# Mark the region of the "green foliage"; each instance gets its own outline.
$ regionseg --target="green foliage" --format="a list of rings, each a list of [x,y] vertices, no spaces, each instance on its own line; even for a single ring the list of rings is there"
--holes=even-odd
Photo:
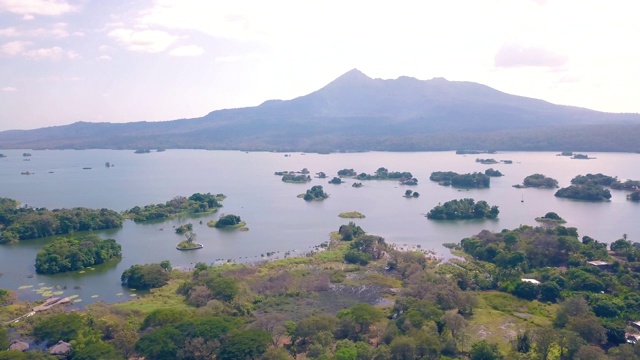
[[[185,233],[193,231],[193,224],[189,223],[188,224],[184,224],[179,226],[175,231],[178,234],[185,234]]]
[[[83,316],[77,313],[64,313],[51,316],[40,321],[35,324],[33,330],[33,335],[38,342],[47,342],[47,346],[51,346],[61,340],[68,342],[77,338],[80,333],[88,329]]]
[[[358,264],[362,266],[364,266],[368,264],[372,259],[371,255],[355,250],[350,250],[345,253],[344,257],[344,261],[351,264]]]
[[[218,228],[231,227],[239,224],[242,223],[241,217],[236,215],[230,214],[226,214],[228,215],[221,216],[217,221],[215,224],[215,228]]]
[[[18,201],[6,198],[0,198],[0,235],[0,243],[10,243],[22,240],[32,239],[57,235],[64,235],[80,231],[98,230],[122,227],[123,217],[115,211],[104,209],[95,209],[80,208],[48,210],[44,208],[18,207]]]
[[[619,181],[614,177],[604,175],[600,173],[596,174],[590,174],[585,175],[579,175],[573,178],[570,182],[574,185],[585,185],[589,184],[593,185],[610,186]]]
[[[611,194],[609,190],[602,187],[603,186],[592,184],[586,184],[584,185],[571,185],[571,186],[559,189],[555,194],[556,197],[584,200],[591,201],[606,201],[611,198]]]
[[[9,346],[9,335],[8,331],[4,326],[0,325],[0,349],[7,349]]]
[[[178,196],[163,204],[147,205],[143,207],[136,206],[124,212],[125,217],[131,218],[136,222],[141,222],[153,220],[167,219],[182,214],[194,214],[201,213],[214,212],[223,206],[219,203],[226,197],[222,194],[215,195],[208,193],[204,194],[200,193],[194,193],[188,198],[182,196]]]
[[[337,315],[338,319],[349,318],[355,322],[359,326],[358,332],[363,333],[367,333],[371,325],[385,318],[385,314],[382,310],[367,303],[359,303],[349,308],[341,311]]]
[[[341,184],[343,182],[341,178],[337,177],[333,177],[329,182],[331,184]]]
[[[627,195],[627,199],[633,201],[640,201],[640,190],[638,190],[631,193],[632,194]]]
[[[148,328],[152,328],[163,327],[169,325],[176,324],[190,317],[190,313],[186,311],[181,309],[167,308],[161,308],[153,311],[146,316],[140,328],[142,331]]]
[[[118,355],[114,346],[103,341],[96,341],[84,346],[76,346],[72,351],[69,357],[73,360],[84,360],[107,359],[112,360],[123,359],[123,357]]]
[[[449,220],[472,219],[481,219],[485,218],[490,219],[496,218],[499,213],[498,206],[490,206],[487,202],[482,200],[477,202],[470,198],[466,198],[464,199],[448,201],[441,205],[438,205],[427,213],[427,218],[435,220]]]
[[[288,173],[283,175],[282,180],[283,182],[292,183],[305,183],[311,181],[311,177],[309,175],[301,174]]]
[[[515,187],[525,187],[546,188],[550,189],[558,187],[558,181],[552,178],[546,176],[542,174],[537,173],[527,176],[523,181],[523,185]]]
[[[81,238],[58,238],[54,240],[38,252],[35,263],[36,272],[43,274],[53,274],[62,272],[73,271],[100,264],[113,259],[119,259],[122,257],[121,246],[112,239],[102,240],[96,235],[91,235]]]
[[[435,181],[444,186],[450,186],[461,188],[488,188],[490,185],[490,177],[484,174],[477,172],[464,174],[460,174],[453,172],[433,172],[430,176],[430,180]]]
[[[134,265],[122,273],[121,278],[122,284],[130,288],[139,289],[149,289],[161,287],[167,284],[170,279],[170,273],[159,263],[152,263],[154,264]]]
[[[500,177],[504,175],[498,170],[495,170],[492,168],[488,168],[490,169],[485,170],[484,174],[491,177]]]
[[[350,221],[347,225],[341,225],[338,232],[341,237],[342,241],[350,241],[354,238],[356,238],[365,234],[364,230],[359,226],[354,223],[355,222]]]
[[[357,174],[355,170],[353,169],[342,169],[337,172],[337,175],[343,177],[355,177]]]
[[[355,179],[362,180],[393,180],[412,179],[413,177],[412,172],[399,172],[397,171],[389,172],[389,170],[383,167],[381,167],[376,170],[374,174],[370,174],[362,173],[357,175]]]
[[[303,197],[304,200],[307,201],[319,200],[323,200],[329,197],[329,195],[323,191],[323,187],[319,185],[317,185],[312,187],[312,188],[307,190]]]
[[[271,343],[271,335],[265,331],[254,329],[240,331],[230,335],[223,344],[218,354],[218,359],[223,360],[254,359],[263,354]]]
[[[499,351],[496,344],[489,343],[485,340],[481,340],[481,341],[474,343],[471,348],[470,355],[470,360],[499,360],[504,359],[503,355]]]

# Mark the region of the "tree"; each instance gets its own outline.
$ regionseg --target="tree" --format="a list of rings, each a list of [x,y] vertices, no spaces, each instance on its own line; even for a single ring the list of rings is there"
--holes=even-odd
[[[75,313],[66,314],[66,312],[49,317],[38,322],[34,325],[33,334],[37,341],[40,342],[47,341],[47,346],[51,346],[61,340],[68,342],[75,339],[83,331],[87,330],[84,318],[81,314]]]
[[[222,345],[217,358],[221,360],[254,359],[265,352],[271,342],[271,336],[265,331],[257,329],[249,329],[231,334]]]
[[[499,360],[504,359],[502,355],[499,351],[497,345],[492,343],[488,343],[486,340],[482,340],[473,344],[471,348],[470,355],[470,360]]]
[[[547,360],[549,354],[557,336],[555,332],[549,329],[543,328],[539,328],[534,331],[533,336],[533,342],[535,346],[536,351],[539,356],[541,360]]]
[[[391,355],[391,359],[396,360],[410,360],[416,358],[416,348],[415,341],[411,337],[405,336],[398,336],[393,340],[389,346],[389,348]]]
[[[578,350],[574,357],[574,360],[607,360],[608,358],[605,353],[600,347],[592,345],[584,345]]]
[[[146,289],[157,288],[166,285],[170,278],[169,274],[158,262],[153,264],[137,265],[132,265],[129,269],[125,270],[121,276],[121,281],[125,286],[136,289]]]
[[[360,303],[355,305],[348,309],[342,311],[338,313],[338,318],[349,317],[358,325],[360,333],[367,333],[369,329],[370,325],[384,318],[384,313],[382,310],[367,303]]]

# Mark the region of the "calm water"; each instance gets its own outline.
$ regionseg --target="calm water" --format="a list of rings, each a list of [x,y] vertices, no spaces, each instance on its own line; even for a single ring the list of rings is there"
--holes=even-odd
[[[126,221],[122,229],[98,232],[102,236],[116,239],[123,247],[123,259],[119,263],[100,266],[84,273],[60,274],[53,276],[36,275],[34,268],[35,255],[48,239],[29,241],[0,247],[0,287],[16,290],[21,297],[28,299],[42,298],[34,290],[43,286],[52,287],[58,286],[65,296],[78,295],[84,304],[94,301],[123,301],[135,295],[120,286],[119,275],[132,265],[170,260],[173,265],[188,268],[197,262],[218,263],[231,259],[240,263],[261,260],[261,255],[274,250],[279,258],[287,251],[302,253],[327,240],[329,233],[348,221],[337,217],[340,212],[356,210],[366,214],[366,218],[355,221],[369,233],[384,236],[388,242],[422,247],[449,256],[442,243],[459,241],[484,229],[496,231],[525,224],[535,225],[534,218],[554,210],[581,233],[609,243],[626,233],[632,241],[640,241],[639,204],[626,201],[627,192],[612,190],[612,202],[594,203],[555,198],[553,190],[512,188],[529,174],[542,173],[557,179],[565,187],[575,175],[599,172],[624,179],[640,179],[640,154],[590,153],[594,160],[575,160],[550,153],[509,152],[489,155],[456,155],[452,152],[398,153],[381,152],[325,155],[292,153],[290,157],[277,153],[189,150],[169,150],[161,153],[135,154],[131,151],[95,150],[73,151],[31,151],[30,161],[24,161],[21,151],[2,150],[7,158],[0,158],[0,196],[12,198],[32,206],[54,208],[71,207],[108,208],[120,211],[139,205],[164,202],[177,195],[188,196],[195,192],[223,193],[228,196],[220,213],[196,218],[181,218],[161,223],[141,224]],[[419,185],[410,187],[391,181],[363,181],[363,188],[351,188],[352,179],[341,185],[327,184],[328,179],[314,179],[310,184],[287,184],[272,174],[276,171],[299,170],[306,167],[313,173],[323,171],[331,178],[342,168],[352,168],[359,172],[372,173],[381,166],[393,171],[411,171],[419,180]],[[439,203],[468,196],[500,207],[499,219],[484,221],[440,222],[428,220],[423,215]],[[437,185],[427,179],[432,171],[454,171],[462,173],[485,170],[489,167],[500,170],[506,176],[492,179],[490,189],[462,191]],[[174,247],[183,238],[173,232],[173,227],[192,222],[199,240],[205,247],[199,251],[179,252]],[[248,232],[222,231],[206,227],[206,222],[218,217],[222,212],[240,215],[250,228]],[[323,185],[330,198],[324,201],[308,203],[295,196],[314,185]],[[482,165],[474,161],[476,157],[514,160],[512,164]],[[406,189],[418,191],[421,198],[407,200],[403,195]],[[116,165],[110,168],[103,166],[107,161]],[[20,174],[26,170],[35,174],[27,176]],[[20,286],[34,286],[19,290]]]

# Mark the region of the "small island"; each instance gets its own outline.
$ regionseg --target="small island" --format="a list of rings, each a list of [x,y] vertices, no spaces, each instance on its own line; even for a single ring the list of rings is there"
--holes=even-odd
[[[0,154],[0,158],[2,158],[6,157],[6,155],[1,153]]]
[[[214,227],[218,229],[235,229],[245,231],[247,231],[246,222],[242,221],[243,220],[239,216],[232,214],[222,214],[218,220],[212,220],[207,223],[207,226]]]
[[[413,176],[411,172],[404,172],[394,171],[390,172],[387,168],[381,167],[376,170],[374,174],[359,173],[356,177],[356,179],[361,180],[396,180],[401,181],[408,179],[413,179]],[[417,182],[417,178],[415,181]]]
[[[573,156],[573,152],[571,151],[563,151],[559,154],[556,154],[556,156]]]
[[[218,194],[214,195],[210,193],[203,194],[201,193],[194,193],[188,198],[182,196],[178,196],[163,204],[148,205],[143,207],[135,206],[134,208],[127,210],[123,213],[126,218],[132,219],[136,222],[143,222],[153,220],[162,220],[181,215],[188,215],[213,213],[219,210],[223,205],[219,203],[227,197],[222,194]]]
[[[350,211],[352,212],[343,212],[338,215],[341,218],[365,218],[365,215],[359,212],[355,211]]]
[[[195,242],[196,236],[196,234],[191,231],[189,231],[185,233],[186,240],[184,240],[177,244],[176,248],[179,250],[193,250],[202,249],[203,245]]]
[[[590,201],[609,201],[611,198],[611,194],[609,190],[605,189],[601,186],[596,184],[587,184],[583,185],[571,185],[571,186],[559,189],[555,194],[556,197]]]
[[[495,170],[492,168],[488,168],[490,169],[485,170],[484,174],[491,177],[499,177],[504,176],[499,170]]]
[[[492,158],[487,159],[477,158],[476,158],[475,162],[478,162],[482,164],[497,164],[498,162],[498,161]]]
[[[327,177],[326,173],[322,172],[318,172],[317,174],[316,172],[316,177],[322,179],[323,179]]]
[[[360,182],[354,182],[352,185],[352,187],[357,188],[359,188],[363,186],[364,185]]]
[[[133,152],[136,154],[146,154],[151,152],[151,150],[149,149],[138,149]]]
[[[165,260],[159,263],[156,263],[140,265],[139,264],[133,265],[122,273],[121,280],[122,285],[132,289],[144,290],[158,288],[168,284],[172,267],[171,263],[167,260]]]
[[[596,159],[585,154],[575,154],[570,158],[573,159],[581,159],[583,160]]]
[[[553,212],[547,212],[543,217],[539,217],[535,218],[536,221],[545,223],[560,224],[566,223],[566,221],[560,217],[557,213]]]
[[[470,198],[466,198],[464,199],[448,201],[441,205],[439,204],[427,213],[426,218],[433,220],[453,220],[476,219],[495,219],[499,213],[498,206],[490,206],[487,202],[483,200],[476,202]]]
[[[43,247],[36,256],[35,266],[37,274],[55,274],[59,273],[79,270],[104,263],[111,260],[120,260],[122,257],[122,251],[121,246],[113,239],[102,240],[96,235],[89,235],[84,237],[63,237],[57,238]]]
[[[25,157],[30,157],[33,155],[30,153],[23,153],[22,156]]]
[[[421,195],[417,192],[415,192],[411,190],[406,190],[404,196],[406,198],[417,198]]]
[[[459,155],[464,155],[471,154],[469,155],[486,154],[494,154],[497,152],[493,150],[474,150],[462,149],[458,149],[460,150],[456,150],[456,154]]]
[[[528,176],[524,179],[522,184],[513,185],[513,187],[520,188],[527,188],[531,187],[536,188],[545,188],[550,189],[558,187],[558,181],[554,179],[541,174],[536,173]]]
[[[333,177],[328,183],[333,184],[342,184],[343,182],[341,178],[337,177]]]
[[[306,191],[306,192],[307,193],[298,195],[299,198],[303,198],[306,201],[321,201],[329,197],[329,195],[328,194],[324,192],[323,187],[319,185],[316,185]]]
[[[357,176],[357,174],[355,170],[353,169],[342,169],[337,172],[337,175],[341,177],[353,177]]]
[[[634,191],[634,192],[628,195],[627,194],[627,199],[631,201],[640,201],[640,190],[636,191]]]
[[[439,185],[446,186],[451,186],[459,188],[488,188],[490,185],[490,177],[484,174],[477,172],[464,174],[460,174],[453,172],[432,172],[430,179],[432,181],[438,182]]]
[[[288,183],[304,183],[309,182],[312,180],[310,176],[309,175],[292,173],[287,173],[282,176],[282,181]]]

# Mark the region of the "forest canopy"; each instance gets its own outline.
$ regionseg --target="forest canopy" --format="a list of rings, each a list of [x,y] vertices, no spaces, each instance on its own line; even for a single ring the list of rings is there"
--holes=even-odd
[[[499,213],[498,206],[490,206],[486,201],[482,200],[475,202],[474,199],[468,198],[448,201],[441,205],[437,205],[427,213],[426,217],[433,220],[449,220],[472,219],[493,219],[497,217]]]
[[[121,246],[112,239],[103,240],[96,235],[90,235],[83,237],[63,237],[55,239],[38,252],[35,263],[36,272],[42,274],[54,274],[63,272],[74,271],[101,264],[113,259],[121,259],[122,255]]]
[[[0,243],[14,243],[19,241],[58,235],[66,235],[74,232],[117,228],[122,227],[123,219],[122,215],[112,210],[106,209],[91,209],[79,207],[68,209],[59,209],[49,210],[45,208],[20,207],[18,201],[7,198],[0,198]]]
[[[183,214],[209,213],[217,211],[223,205],[219,202],[225,199],[225,195],[221,194],[214,195],[210,193],[203,194],[201,193],[194,193],[188,198],[181,196],[177,196],[163,204],[155,204],[142,207],[136,206],[124,212],[125,216],[132,219],[136,222],[140,222],[152,220],[166,219]]]

